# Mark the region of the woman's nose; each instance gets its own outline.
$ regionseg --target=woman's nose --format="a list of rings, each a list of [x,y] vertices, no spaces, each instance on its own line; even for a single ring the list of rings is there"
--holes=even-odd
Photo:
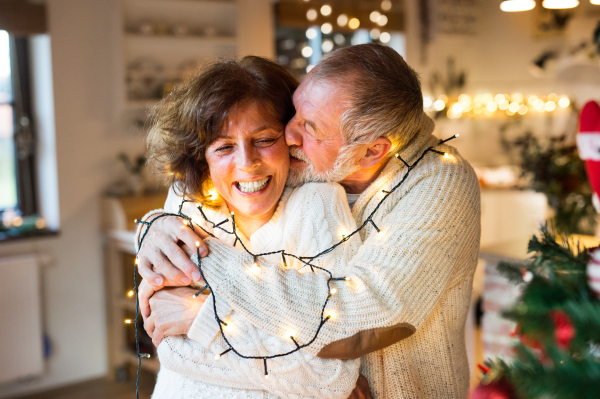
[[[253,170],[261,164],[261,159],[259,153],[249,146],[250,148],[246,147],[242,147],[238,153],[237,160],[236,162],[237,166],[240,170],[249,171]]]
[[[285,138],[287,146],[295,146],[300,147],[302,144],[302,135],[295,115],[288,123],[285,128]]]

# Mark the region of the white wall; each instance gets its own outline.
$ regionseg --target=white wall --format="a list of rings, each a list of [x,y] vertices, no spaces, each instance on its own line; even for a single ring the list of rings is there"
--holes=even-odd
[[[549,38],[539,38],[534,35],[535,10],[517,13],[502,12],[499,7],[500,1],[478,0],[478,9],[477,35],[467,37],[434,34],[427,50],[427,62],[422,63],[417,5],[420,0],[407,0],[407,62],[421,74],[424,91],[429,91],[428,82],[433,72],[438,70],[445,77],[447,57],[454,56],[457,70],[467,71],[467,86],[461,91],[471,94],[519,92],[525,94],[546,95],[553,93],[564,94],[576,99],[579,105],[591,99],[600,100],[600,68],[596,68],[586,79],[567,79],[559,77],[535,78],[529,72],[530,63],[543,51],[568,47],[590,38],[595,27],[600,18],[600,6],[594,6],[583,0],[576,10],[576,16],[569,24],[565,35]],[[452,142],[470,162],[484,166],[495,166],[508,162],[499,144],[499,127],[509,119],[493,117],[447,121],[444,117],[438,120],[438,135],[445,137],[461,132],[461,139]],[[537,133],[549,135],[558,134],[573,128],[576,121],[556,111],[553,116],[528,116],[521,118],[523,126],[520,130],[530,127]]]
[[[59,237],[0,243],[0,256],[33,252],[50,254],[56,262],[43,271],[43,302],[46,331],[52,341],[54,352],[48,361],[46,375],[40,380],[0,387],[0,397],[6,397],[100,376],[107,374],[106,334],[102,243],[99,219],[99,198],[106,185],[113,180],[120,169],[115,160],[118,152],[142,152],[145,148],[140,136],[114,131],[114,113],[111,104],[114,95],[111,56],[116,51],[109,39],[114,20],[110,20],[115,3],[104,0],[47,0],[51,46],[55,116],[56,143],[60,217],[60,233]]]

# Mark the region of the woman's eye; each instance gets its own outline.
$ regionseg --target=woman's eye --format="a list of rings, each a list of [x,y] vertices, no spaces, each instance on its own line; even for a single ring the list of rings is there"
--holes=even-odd
[[[277,140],[275,139],[263,139],[256,142],[256,144],[260,146],[268,146],[272,144]]]
[[[218,147],[216,150],[216,152],[220,152],[220,153],[229,151],[230,150],[234,147],[230,145],[223,145],[225,146]]]

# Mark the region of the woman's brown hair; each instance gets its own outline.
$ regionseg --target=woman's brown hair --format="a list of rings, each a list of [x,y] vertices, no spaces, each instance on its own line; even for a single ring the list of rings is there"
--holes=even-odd
[[[206,148],[217,139],[227,119],[229,112],[237,105],[247,101],[256,101],[263,107],[264,111],[284,125],[292,118],[295,112],[292,96],[299,83],[284,68],[273,62],[260,57],[248,56],[239,61],[227,61],[211,64],[197,75],[178,87],[155,106],[151,112],[152,125],[147,138],[149,160],[175,190],[177,194],[209,206],[218,206],[219,202],[209,195],[209,190],[213,187],[205,154]]]

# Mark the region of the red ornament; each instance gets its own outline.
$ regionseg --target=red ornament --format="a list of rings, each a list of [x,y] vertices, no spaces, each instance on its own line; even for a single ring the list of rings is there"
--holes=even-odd
[[[580,157],[585,161],[589,181],[594,193],[594,205],[598,211],[600,207],[599,197],[600,195],[600,107],[596,101],[590,101],[584,105],[580,113],[579,126],[579,131],[577,135],[577,144]]]
[[[552,318],[555,330],[555,337],[557,345],[562,349],[565,350],[569,348],[571,342],[576,335],[576,331],[568,315],[561,311],[550,311],[550,317]]]
[[[480,384],[471,392],[470,399],[516,399],[517,397],[512,386],[504,379],[497,381],[493,381],[488,384]]]

